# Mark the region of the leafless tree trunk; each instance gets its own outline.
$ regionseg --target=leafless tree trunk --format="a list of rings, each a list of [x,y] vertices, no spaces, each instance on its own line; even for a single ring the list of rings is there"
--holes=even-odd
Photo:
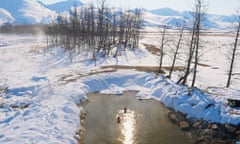
[[[238,43],[238,39],[240,30],[240,16],[238,13],[238,25],[235,39],[234,46],[231,58],[230,69],[229,70],[227,84],[226,86],[227,88],[230,87],[231,81],[232,72],[233,72],[234,63],[236,55],[237,47]]]
[[[192,88],[194,87],[196,79],[197,70],[199,58],[200,39],[200,35],[201,25],[203,14],[204,3],[203,1],[205,0],[196,0],[195,10],[194,15],[194,21],[192,30],[192,34],[190,44],[189,51],[189,55],[187,63],[186,71],[183,77],[181,77],[177,83],[183,82],[181,83],[185,85],[187,81],[187,79],[191,71],[191,66],[193,58],[194,58],[193,75],[193,77],[191,87]]]
[[[183,77],[181,77],[177,83],[183,82],[181,83],[184,85],[185,85],[187,81],[188,75],[190,74],[190,70],[193,56],[194,55],[195,41],[196,40],[195,35],[196,31],[195,30],[196,26],[196,22],[195,20],[193,25],[191,38],[189,50],[187,64],[186,71]]]
[[[142,26],[143,22],[143,20],[142,22],[143,17],[141,9],[136,9],[135,12],[134,29],[133,27],[133,41],[132,46],[133,44],[133,49],[137,47],[139,47],[138,43],[139,45],[140,34],[140,30]]]
[[[114,11],[106,5],[106,0],[100,0],[97,8],[92,5],[89,7],[83,7],[79,10],[75,6],[73,10],[70,10],[70,16],[68,17],[59,16],[56,25],[54,22],[52,26],[49,26],[49,29],[53,32],[48,34],[49,38],[54,39],[53,41],[55,44],[59,44],[63,45],[65,49],[69,52],[69,56],[71,60],[72,53],[78,53],[84,51],[88,52],[92,52],[92,56],[96,65],[96,58],[99,52],[103,55],[101,56],[110,55],[113,46],[118,48],[114,56],[118,55],[119,50],[123,45],[128,46],[138,45],[139,40],[139,36],[141,25],[141,16],[140,10],[135,12],[129,11],[125,11],[120,12],[120,16]]]
[[[195,49],[194,47],[195,51],[195,59],[193,73],[193,78],[191,87],[193,88],[195,84],[196,79],[197,69],[199,58],[199,49],[200,45],[199,47],[200,37],[200,30],[201,26],[200,28],[203,12],[202,13],[203,4],[203,0],[197,0],[197,4],[196,6],[197,12],[196,17],[195,21],[196,19],[196,34]]]
[[[164,26],[163,29],[161,42],[160,51],[160,57],[159,68],[158,73],[160,73],[162,68],[163,58],[164,54],[164,50],[165,38],[166,30],[167,26]]]
[[[175,64],[177,57],[180,46],[182,41],[184,28],[184,25],[183,25],[180,31],[179,36],[178,42],[176,46],[176,50],[175,50],[172,64],[171,68],[169,72],[169,79],[171,79],[171,76],[175,66]]]

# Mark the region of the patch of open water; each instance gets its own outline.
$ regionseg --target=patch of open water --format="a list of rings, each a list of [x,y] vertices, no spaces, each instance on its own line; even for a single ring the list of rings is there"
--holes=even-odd
[[[168,115],[168,109],[163,106],[160,102],[153,100],[138,100],[136,97],[136,92],[126,92],[121,95],[110,95],[95,93],[88,94],[89,100],[90,102],[84,106],[87,115],[83,126],[86,130],[83,135],[83,142],[80,143],[89,144],[186,144],[187,142],[186,138],[183,133],[178,126],[174,124],[169,120]]]

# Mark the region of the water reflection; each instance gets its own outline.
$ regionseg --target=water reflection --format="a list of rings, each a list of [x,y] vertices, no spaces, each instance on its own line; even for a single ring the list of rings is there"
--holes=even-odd
[[[99,94],[93,93],[88,95],[90,102],[84,108],[87,114],[83,127],[87,130],[83,134],[83,142],[79,142],[79,144],[186,144],[186,141],[184,135],[176,125],[172,124],[167,116],[167,112],[165,108],[157,101],[153,100],[141,101],[138,100],[133,96],[137,94],[134,92],[127,92],[120,96]],[[126,107],[126,110],[123,108]]]
[[[124,108],[123,110],[119,110],[117,116],[116,114],[117,119],[117,123],[119,123],[120,131],[121,129],[121,134],[120,138],[119,138],[122,143],[123,144],[133,144],[135,140],[134,137],[136,133],[136,113],[134,111]]]

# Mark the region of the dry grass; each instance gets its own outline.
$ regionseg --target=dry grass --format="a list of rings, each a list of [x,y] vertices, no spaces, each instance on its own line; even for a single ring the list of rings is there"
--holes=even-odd
[[[185,67],[183,66],[175,66],[173,69],[173,71],[184,71],[185,69]],[[171,68],[171,66],[165,66],[163,67],[164,69],[169,71]]]
[[[132,66],[116,65],[113,65],[109,66],[103,66],[100,68],[105,69],[109,69],[109,68],[117,70],[120,69],[132,69],[137,71],[146,72],[153,72],[158,73],[159,69],[159,67],[153,66]],[[160,73],[165,74],[165,71],[161,70],[160,69]]]
[[[213,67],[210,69],[220,69],[217,67]]]
[[[92,71],[86,74],[78,73],[70,74],[61,76],[58,81],[59,81],[63,84],[65,84],[75,82],[83,77],[104,73],[109,73],[114,72],[120,69],[127,69],[134,70],[142,72],[151,72],[158,73],[159,71],[159,67],[157,66],[133,66],[115,65],[112,65],[108,66],[103,66],[102,65],[101,70],[97,71]],[[164,72],[170,70],[171,67],[165,66],[164,66],[160,71],[161,74],[165,74],[167,72]],[[176,66],[175,68],[174,66],[174,71],[183,71],[184,69],[184,67],[180,66]]]
[[[157,66],[130,66],[118,65],[114,66],[113,65],[109,66],[103,66],[100,68],[105,69],[110,69],[108,68],[117,69],[132,69],[137,71],[146,72],[151,72],[158,73],[159,71],[159,67]],[[160,71],[160,73],[164,74],[166,73],[165,70],[170,70],[171,67],[168,66],[164,66]],[[173,71],[183,71],[184,69],[185,68],[181,66],[177,66],[175,67],[174,67]]]
[[[201,36],[207,36],[220,37],[224,37],[222,36],[227,37],[235,37],[235,34],[233,33],[201,33]]]
[[[233,76],[239,76],[240,74],[240,73],[232,73]]]
[[[107,69],[109,70],[104,70],[91,72],[84,76],[96,75],[95,74],[108,73],[115,72],[117,70],[115,69]]]
[[[148,51],[154,55],[160,56],[158,55],[160,55],[160,51],[155,45],[149,44],[143,44]]]
[[[94,71],[88,72],[90,73],[84,74],[80,73],[80,72],[76,74],[76,72],[74,75],[68,74],[70,75],[64,75],[61,77],[60,77],[58,81],[59,81],[63,84],[72,83],[70,82],[75,82],[79,79],[83,77],[84,77],[97,74],[104,73],[114,72],[117,70],[113,69],[111,69],[109,70]]]
[[[211,67],[211,66],[206,64],[198,63],[199,66],[206,67]]]
[[[61,77],[60,78],[58,81],[69,82],[74,82],[78,79],[82,77],[82,75],[80,74],[74,76],[70,74],[68,75],[64,75]]]

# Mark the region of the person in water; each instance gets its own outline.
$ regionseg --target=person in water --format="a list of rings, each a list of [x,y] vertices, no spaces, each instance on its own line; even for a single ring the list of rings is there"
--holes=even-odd
[[[119,116],[117,116],[117,123],[120,123],[121,121],[121,117]],[[123,110],[125,110],[122,112],[127,113],[127,108],[125,106]]]
[[[127,113],[127,109],[128,108],[124,107],[124,113]]]
[[[121,121],[121,117],[119,116],[117,116],[117,123],[120,123]]]

